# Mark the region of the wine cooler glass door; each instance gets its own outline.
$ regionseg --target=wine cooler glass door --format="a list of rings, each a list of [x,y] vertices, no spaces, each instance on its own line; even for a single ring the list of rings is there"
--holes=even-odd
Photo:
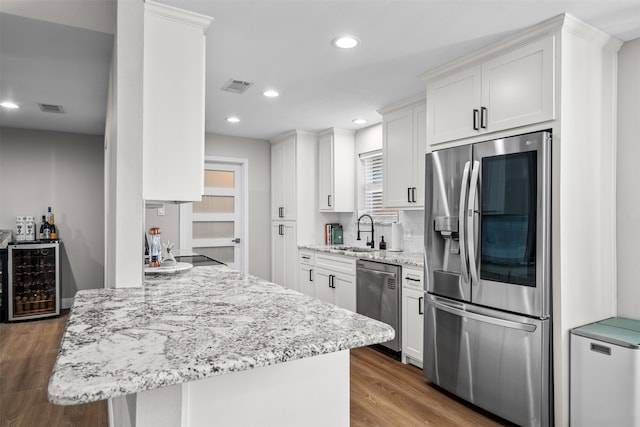
[[[9,246],[8,293],[9,321],[31,319],[58,315],[60,311],[59,268],[59,244],[53,243],[51,244],[27,244],[13,245]]]

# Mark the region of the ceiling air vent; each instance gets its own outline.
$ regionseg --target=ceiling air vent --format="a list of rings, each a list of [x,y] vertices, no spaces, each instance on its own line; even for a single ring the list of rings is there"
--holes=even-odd
[[[221,89],[221,90],[240,94],[244,93],[249,87],[253,85],[253,83],[248,82],[240,80],[230,79]]]
[[[42,112],[51,113],[64,113],[63,107],[59,105],[48,104],[38,103],[39,106]]]

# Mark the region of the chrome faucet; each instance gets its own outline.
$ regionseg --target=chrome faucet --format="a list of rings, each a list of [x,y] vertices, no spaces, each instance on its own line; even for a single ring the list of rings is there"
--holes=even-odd
[[[361,240],[360,235],[361,232],[360,227],[360,222],[363,217],[369,217],[369,218],[371,222],[371,229],[369,230],[361,230],[364,232],[370,232],[371,234],[371,242],[367,238],[366,246],[370,246],[372,249],[375,247],[374,230],[374,225],[373,218],[368,214],[363,214],[358,218],[357,229],[357,239],[355,240]]]

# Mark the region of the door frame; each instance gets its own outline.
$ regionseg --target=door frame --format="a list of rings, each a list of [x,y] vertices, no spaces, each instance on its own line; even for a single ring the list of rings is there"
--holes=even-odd
[[[239,236],[235,235],[241,239],[242,264],[238,271],[244,272],[248,272],[249,266],[249,217],[248,178],[249,160],[246,158],[226,157],[218,156],[212,156],[206,155],[204,158],[203,169],[206,168],[207,163],[215,163],[239,166],[242,182],[241,194],[242,200],[242,207],[243,211],[241,216],[242,226],[242,231]],[[185,204],[181,204],[180,209],[180,249],[186,246],[186,236],[189,231],[188,227],[191,225],[184,221],[185,216],[184,209],[186,208]]]

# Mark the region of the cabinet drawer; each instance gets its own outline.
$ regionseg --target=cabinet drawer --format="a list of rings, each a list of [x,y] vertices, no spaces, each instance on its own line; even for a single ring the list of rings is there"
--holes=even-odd
[[[299,263],[302,264],[312,266],[316,265],[315,264],[315,253],[307,251],[300,251],[299,254]]]
[[[315,259],[315,264],[317,268],[322,268],[338,273],[343,273],[349,275],[355,276],[356,266],[356,259],[348,257],[334,256],[322,254],[316,254]]]
[[[402,286],[404,287],[416,289],[421,290],[423,289],[423,270],[416,268],[407,267],[403,267],[402,272]]]

